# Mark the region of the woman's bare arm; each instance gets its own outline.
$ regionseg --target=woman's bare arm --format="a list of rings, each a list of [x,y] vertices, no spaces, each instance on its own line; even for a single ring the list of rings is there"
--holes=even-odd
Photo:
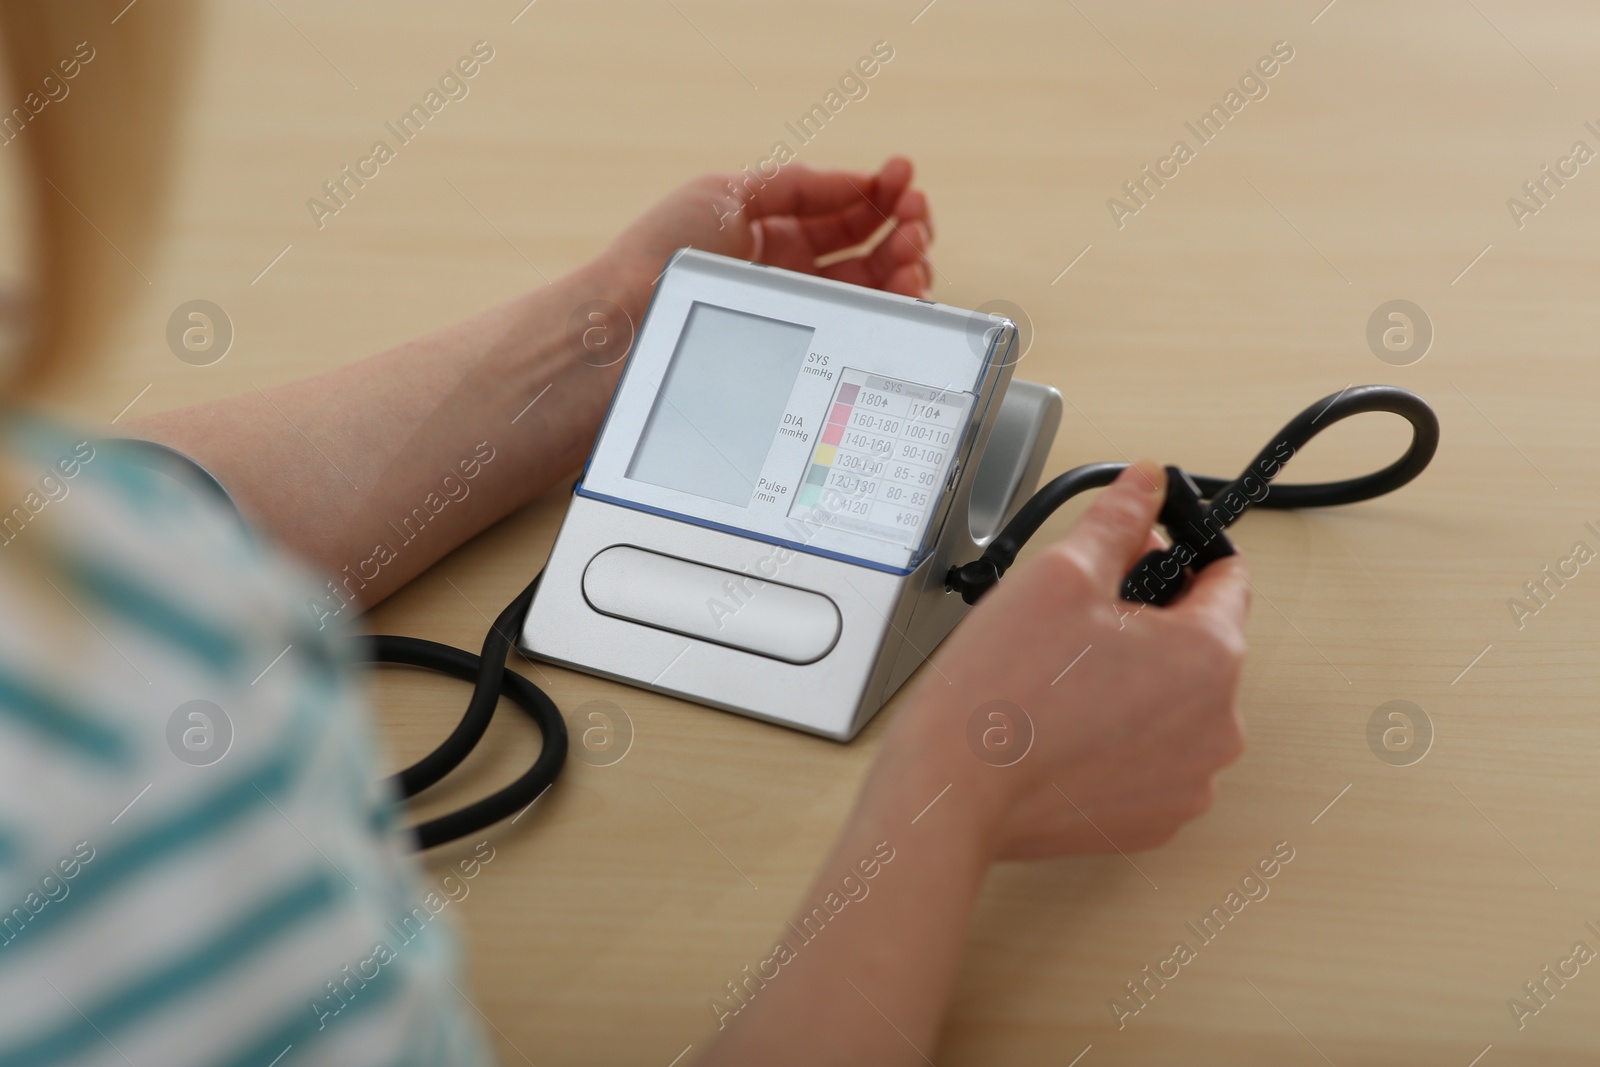
[[[129,424],[134,434],[172,446],[208,467],[231,492],[251,519],[319,569],[360,609],[378,602],[470,537],[576,471],[591,446],[624,364],[618,351],[641,321],[657,276],[674,250],[688,246],[920,296],[927,290],[928,203],[911,185],[910,163],[895,158],[876,174],[816,170],[794,162],[769,179],[710,174],[690,182],[660,202],[590,264],[492,310],[365,360],[283,386],[151,416]],[[818,270],[816,258],[859,245],[892,217],[898,225],[867,254]]]
[[[383,599],[468,538],[523,505],[578,467],[594,435],[622,365],[598,366],[584,360],[582,346],[567,344],[567,320],[580,303],[604,299],[638,316],[639,299],[602,259],[483,314],[364,360],[301,381],[141,419],[129,426],[133,433],[174,447],[205,465],[228,488],[252,522],[276,536],[366,607]]]
[[[1102,493],[1067,536],[1016,567],[959,625],[896,714],[842,836],[781,937],[788,951],[775,948],[722,997],[717,1039],[701,1066],[832,1064],[916,1065],[931,1062],[977,894],[990,861],[1152,848],[1210,806],[1214,774],[1240,754],[1243,742],[1236,702],[1249,590],[1243,561],[1235,556],[1208,567],[1173,606],[1130,611],[1115,605],[1120,579],[1153,543],[1151,528],[1164,492],[1159,467],[1133,467]],[[992,726],[1008,730],[1008,743],[1026,746],[1020,757],[985,750],[980,740]]]

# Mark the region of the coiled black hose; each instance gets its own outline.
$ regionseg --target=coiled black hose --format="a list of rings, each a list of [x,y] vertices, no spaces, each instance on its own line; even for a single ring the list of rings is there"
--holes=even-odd
[[[1171,548],[1147,554],[1128,576],[1121,591],[1125,599],[1156,604],[1170,603],[1186,584],[1186,576],[1235,551],[1223,532],[1250,507],[1281,509],[1333,506],[1363,501],[1401,488],[1424,470],[1437,450],[1440,429],[1436,414],[1420,396],[1395,386],[1353,386],[1311,405],[1292,419],[1234,480],[1190,474],[1168,466],[1168,493],[1159,517],[1173,541]],[[1396,413],[1407,419],[1414,429],[1411,444],[1400,458],[1377,472],[1336,482],[1276,485],[1271,482],[1301,447],[1329,426],[1352,415],[1376,411]],[[1057,509],[1082,491],[1107,485],[1128,465],[1123,463],[1092,463],[1071,469],[1036,491],[975,561],[950,569],[946,586],[972,605],[1007,571],[1024,545]]]
[[[542,572],[500,614],[489,629],[479,655],[433,641],[393,635],[375,635],[364,640],[363,655],[367,661],[413,666],[445,673],[475,684],[467,708],[452,733],[432,752],[390,779],[403,798],[411,798],[440,781],[465,760],[486,732],[502,694],[525,711],[541,731],[543,740],[539,755],[529,770],[508,786],[452,813],[424,822],[414,828],[418,849],[427,849],[476,833],[530,805],[556,780],[567,754],[568,738],[564,720],[554,702],[532,682],[504,666],[516,633],[520,632]]]

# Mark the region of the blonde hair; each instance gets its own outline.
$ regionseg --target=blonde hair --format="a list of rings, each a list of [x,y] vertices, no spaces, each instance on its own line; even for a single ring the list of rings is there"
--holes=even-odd
[[[6,374],[7,399],[25,398],[82,372],[133,288],[147,283],[161,199],[167,183],[180,97],[193,56],[196,4],[183,0],[82,0],[0,0],[0,43],[6,60],[5,98],[0,100],[0,151],[26,155],[20,191],[27,205],[29,256],[20,308],[21,344]]]

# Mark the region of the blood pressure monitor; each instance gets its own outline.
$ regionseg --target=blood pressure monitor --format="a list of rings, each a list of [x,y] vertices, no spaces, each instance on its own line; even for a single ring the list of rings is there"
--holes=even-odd
[[[981,549],[1034,487],[1060,419],[1061,400],[1055,389],[1011,378],[1019,347],[1016,326],[1009,319],[685,249],[664,272],[525,619],[519,644],[534,657],[840,740],[851,739],[942,640],[967,608],[945,583],[949,570]]]

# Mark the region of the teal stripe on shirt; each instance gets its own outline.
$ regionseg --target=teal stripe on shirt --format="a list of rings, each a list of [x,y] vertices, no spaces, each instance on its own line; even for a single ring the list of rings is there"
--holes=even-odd
[[[88,556],[72,555],[60,561],[63,573],[105,608],[126,618],[136,626],[156,635],[187,652],[220,673],[239,673],[245,669],[242,659],[247,643],[244,638],[223,625],[220,619],[203,616],[119,568]]]
[[[0,946],[0,967],[16,961],[19,947],[27,948],[45,941],[40,935],[61,927],[64,920],[78,916],[96,901],[118,890],[129,880],[153,866],[211,842],[248,815],[268,805],[269,798],[286,794],[310,761],[310,751],[316,739],[317,718],[327,710],[302,706],[297,711],[288,736],[266,760],[239,774],[179,812],[101,851],[83,866],[66,897],[47,906],[33,917],[14,939]]]
[[[31,680],[0,666],[0,716],[11,718],[34,732],[105,764],[122,767],[129,762],[131,748],[126,736],[88,710],[75,705]]]
[[[287,1012],[279,1021],[220,1060],[215,1067],[266,1067],[292,1046],[296,1053],[283,1058],[284,1067],[295,1063],[298,1055],[338,1028],[354,1026],[356,1020],[388,1005],[412,978],[403,968],[404,960],[397,959],[380,967],[376,977],[368,980],[337,1014],[322,1018],[313,1007],[313,999],[327,996],[324,989],[313,989],[306,997],[304,1004]],[[453,1062],[446,1058],[429,1061],[431,1067]],[[395,1018],[389,1024],[396,1032],[404,1021]]]
[[[0,1067],[29,1067],[57,1063],[103,1041],[114,1041],[114,1035],[177,1001],[202,989],[244,964],[279,937],[328,909],[343,896],[343,884],[319,869],[263,901],[218,934],[153,971],[137,977],[126,989],[78,1006],[66,1023],[13,1049],[0,1052]]]

